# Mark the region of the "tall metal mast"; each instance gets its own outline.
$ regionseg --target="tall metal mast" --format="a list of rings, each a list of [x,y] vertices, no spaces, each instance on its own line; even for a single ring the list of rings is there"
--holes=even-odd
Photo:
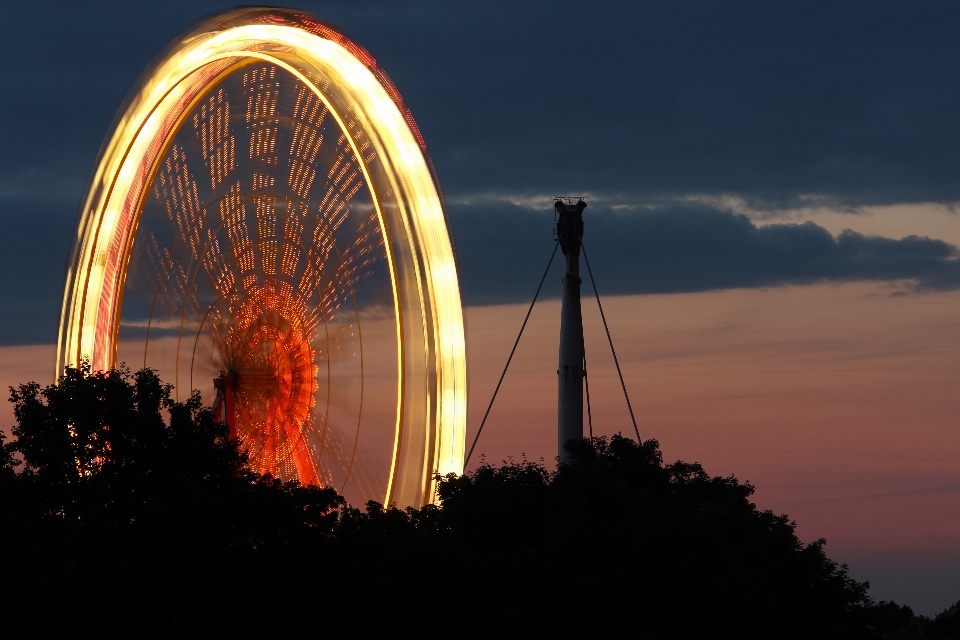
[[[558,214],[557,231],[558,239],[564,255],[564,273],[562,283],[562,298],[558,377],[558,451],[561,462],[568,460],[569,456],[564,449],[564,445],[569,439],[583,439],[583,408],[584,350],[582,317],[580,301],[579,255],[584,226],[582,216],[586,203],[580,198],[576,204],[567,204],[559,198],[554,206]]]

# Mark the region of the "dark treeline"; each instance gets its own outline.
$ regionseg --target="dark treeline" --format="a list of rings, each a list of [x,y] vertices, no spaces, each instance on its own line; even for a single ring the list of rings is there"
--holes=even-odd
[[[364,510],[353,509],[333,490],[280,482],[245,469],[243,452],[210,417],[196,394],[184,403],[172,402],[169,390],[152,371],[92,373],[85,367],[68,369],[57,385],[42,388],[34,382],[11,390],[17,424],[0,454],[0,590],[4,633],[8,638],[83,635],[151,637],[299,632],[318,637],[379,637],[397,635],[609,637],[614,634],[645,638],[960,638],[960,611],[956,605],[932,621],[894,603],[873,603],[862,584],[825,555],[822,540],[803,545],[788,518],[754,508],[751,485],[706,474],[698,464],[664,464],[655,439],[639,444],[618,436],[570,443],[572,462],[552,472],[531,461],[483,466],[469,474],[439,481],[440,506],[400,510],[370,502]]]

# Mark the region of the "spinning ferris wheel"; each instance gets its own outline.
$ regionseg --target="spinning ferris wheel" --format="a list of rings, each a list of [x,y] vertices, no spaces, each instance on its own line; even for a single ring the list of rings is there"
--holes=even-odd
[[[241,9],[209,19],[174,43],[131,93],[106,140],[82,212],[65,294],[57,368],[88,358],[96,370],[120,364],[155,368],[182,400],[197,388],[208,405],[219,397],[219,409],[248,452],[251,465],[259,472],[338,489],[355,505],[368,499],[418,506],[433,499],[433,473],[462,472],[466,402],[463,328],[457,275],[438,188],[419,131],[395,88],[370,55],[334,29],[302,13],[276,9]]]

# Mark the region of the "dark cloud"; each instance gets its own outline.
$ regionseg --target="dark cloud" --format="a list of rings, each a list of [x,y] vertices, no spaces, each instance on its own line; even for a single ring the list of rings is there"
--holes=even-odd
[[[520,196],[588,193],[634,205],[694,194],[734,195],[757,207],[771,209],[812,201],[846,207],[875,203],[960,200],[960,41],[955,34],[960,5],[950,2],[773,3],[764,0],[715,2],[527,1],[490,0],[467,3],[426,2],[296,2],[338,24],[370,50],[398,85],[425,135],[444,190],[453,202],[485,194]],[[7,308],[0,321],[0,342],[48,341],[58,322],[65,262],[84,185],[116,109],[144,67],[176,35],[203,16],[230,7],[230,3],[200,0],[147,3],[66,0],[8,6],[0,23],[0,40],[17,59],[4,67],[0,169],[0,302]],[[483,250],[469,234],[456,240],[464,256]],[[467,299],[482,299],[488,286],[469,286]],[[626,255],[636,255],[641,245],[631,244]],[[934,287],[932,274],[919,280]]]
[[[58,210],[25,205],[15,210],[23,216],[16,221],[4,221],[0,241],[0,344],[51,344],[57,340],[67,258],[72,245],[74,215],[66,215],[67,224]]]
[[[297,3],[340,24],[375,55],[401,89],[425,133],[445,187],[451,194],[493,191],[621,193],[630,198],[694,192],[735,194],[773,208],[813,194],[846,204],[960,199],[960,39],[954,37],[960,6],[951,2],[770,3],[762,0],[717,2],[527,1],[489,2]],[[17,153],[0,157],[0,175],[4,180],[28,166],[66,178],[83,178],[116,107],[143,67],[172,37],[204,15],[230,5],[206,1],[152,3],[64,2],[19,4],[15,18],[0,23],[0,35],[19,60],[4,69],[7,94],[0,134]]]
[[[787,205],[812,194],[837,203],[854,204],[925,200],[944,201],[960,198],[960,121],[954,116],[960,106],[960,41],[954,37],[960,6],[946,3],[856,2],[832,3],[709,2],[478,3],[469,12],[443,10],[413,17],[405,33],[383,38],[386,21],[366,23],[372,48],[398,82],[422,123],[446,188],[452,192],[502,191],[546,193],[565,192],[622,193],[630,199],[682,193],[730,193],[772,208]]]
[[[836,236],[814,223],[757,225],[743,215],[704,207],[677,207],[619,212],[595,206],[585,211],[585,242],[601,294],[674,293],[863,280],[901,282],[900,291],[922,291],[960,288],[960,254],[956,247],[940,240],[913,236],[900,239],[867,236],[848,230]],[[484,205],[452,205],[452,230],[458,242],[458,259],[464,299],[467,304],[490,304],[507,301],[530,300],[552,250],[553,211],[546,206],[539,212],[509,204],[491,203]],[[556,298],[560,292],[558,259],[541,295]],[[586,269],[581,262],[582,275],[587,282]]]

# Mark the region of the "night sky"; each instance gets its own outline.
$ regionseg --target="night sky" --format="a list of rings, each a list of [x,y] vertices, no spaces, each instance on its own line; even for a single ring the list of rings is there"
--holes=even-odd
[[[552,246],[553,195],[587,196],[585,240],[645,436],[659,438],[668,459],[698,460],[713,474],[733,474],[758,484],[757,505],[796,517],[802,539],[828,538],[827,553],[873,584],[872,594],[931,614],[960,599],[960,218],[960,5],[949,2],[551,2],[302,2],[296,5],[336,24],[370,51],[398,87],[426,139],[445,197],[457,255],[467,321],[471,440]],[[8,52],[0,104],[0,383],[51,378],[65,271],[84,185],[116,110],[144,67],[183,29],[230,3],[169,1],[161,3],[49,2],[7,4],[0,22],[0,41]],[[555,374],[559,272],[555,271],[478,449],[489,456],[555,456]],[[585,316],[588,358],[596,353],[596,432],[631,431],[597,317]]]

